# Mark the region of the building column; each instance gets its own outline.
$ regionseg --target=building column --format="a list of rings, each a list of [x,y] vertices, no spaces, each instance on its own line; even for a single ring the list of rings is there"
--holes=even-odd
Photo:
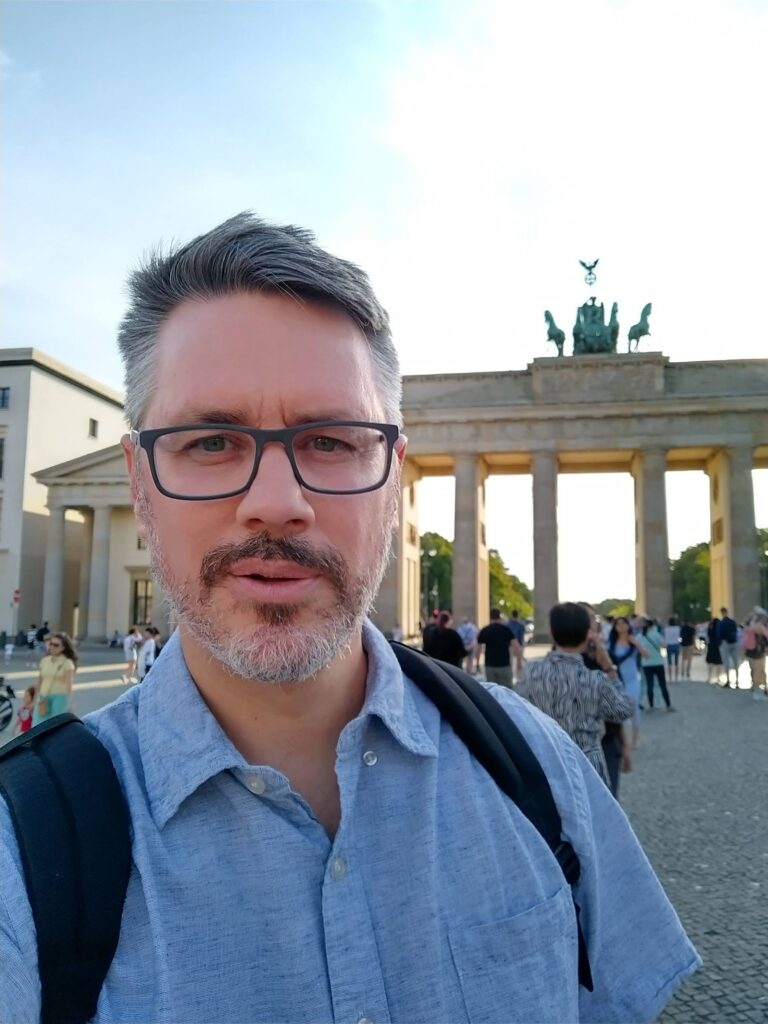
[[[81,639],[88,636],[88,617],[90,592],[91,565],[94,519],[93,510],[82,510],[84,520],[80,560],[80,572],[78,606],[79,611],[78,618],[78,634]]]
[[[100,642],[105,640],[107,635],[107,612],[109,573],[109,554],[112,510],[110,506],[97,506],[94,510],[93,521],[90,583],[88,605],[88,638]]]
[[[743,619],[760,599],[759,568],[752,473],[753,463],[753,451],[751,447],[739,446],[717,452],[707,461],[707,470],[710,480],[710,504],[711,526],[710,555],[710,587],[711,615],[719,615],[720,607],[726,607],[735,619]]]
[[[65,524],[66,506],[49,506],[48,529],[43,588],[43,622],[47,621],[54,631],[62,628],[61,620],[62,608],[62,595],[64,576],[65,538]]]
[[[373,618],[385,635],[399,625],[406,640],[420,637],[419,620],[420,615],[419,596],[420,539],[418,525],[418,484],[422,473],[414,462],[407,457],[402,467],[398,530],[392,539],[392,556],[377,596]]]
[[[669,559],[665,481],[666,463],[666,452],[661,449],[646,449],[636,454],[631,465],[635,486],[636,558],[636,611],[656,618],[666,622],[672,613],[671,573]]]
[[[558,535],[557,512],[557,485],[558,465],[557,454],[553,451],[538,451],[532,455],[533,501],[534,592],[534,637],[537,643],[550,641],[549,611],[558,601]]]
[[[488,473],[487,466],[483,458],[473,454],[465,455],[454,455],[455,499],[455,518],[452,581],[452,614],[457,625],[465,616],[481,627],[488,622],[490,602],[489,593],[489,569],[485,527],[485,483]]]

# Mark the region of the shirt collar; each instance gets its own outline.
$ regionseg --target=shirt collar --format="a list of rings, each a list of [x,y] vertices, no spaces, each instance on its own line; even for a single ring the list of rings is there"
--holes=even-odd
[[[138,706],[138,738],[152,817],[161,830],[186,799],[209,779],[225,770],[252,768],[229,740],[200,694],[186,665],[177,630],[165,645],[150,674],[140,687]],[[412,687],[406,687],[400,666],[387,641],[367,619],[363,626],[363,644],[368,660],[365,701],[357,719],[358,729],[370,715],[379,718],[397,742],[415,755],[436,756],[437,748],[427,732],[416,704]]]

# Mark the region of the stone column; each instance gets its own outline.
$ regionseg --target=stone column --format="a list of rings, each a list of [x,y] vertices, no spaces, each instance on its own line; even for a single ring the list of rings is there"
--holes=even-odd
[[[465,615],[481,626],[487,623],[489,616],[489,580],[488,557],[485,532],[485,483],[488,473],[486,462],[475,454],[454,455],[455,497],[455,526],[453,556],[452,611],[457,625]]]
[[[669,561],[665,483],[666,453],[663,449],[647,449],[635,455],[632,465],[635,487],[636,553],[636,610],[665,622],[672,613],[671,573]]]
[[[43,621],[47,621],[53,631],[61,629],[62,596],[64,573],[65,539],[65,519],[66,507],[57,505],[49,506],[48,529],[43,588]]]
[[[421,472],[413,461],[406,458],[402,471],[398,529],[392,540],[392,556],[378,594],[372,616],[374,621],[385,634],[392,631],[399,624],[405,639],[419,637],[419,578],[420,552],[418,524],[418,482],[421,477]]]
[[[743,446],[718,451],[707,461],[707,470],[710,480],[710,504],[711,526],[710,555],[710,590],[711,614],[719,617],[720,607],[726,607],[737,620],[746,616],[753,606],[759,602],[759,570],[752,475],[753,451],[751,447]]]
[[[760,599],[759,566],[752,471],[754,461],[752,447],[729,447],[730,472],[731,568],[733,585],[732,615],[738,621],[743,621]]]
[[[84,638],[88,636],[88,616],[90,593],[92,545],[94,519],[93,510],[82,510],[84,520],[82,534],[82,543],[81,547],[78,607],[79,608],[78,627],[79,638]]]
[[[556,451],[537,451],[532,457],[533,495],[534,596],[534,624],[536,642],[550,642],[549,611],[558,601],[558,535],[557,512],[557,486],[558,464]]]
[[[109,570],[109,553],[112,510],[110,506],[98,506],[94,509],[89,597],[88,608],[89,638],[96,641],[104,641],[107,635],[107,613]]]

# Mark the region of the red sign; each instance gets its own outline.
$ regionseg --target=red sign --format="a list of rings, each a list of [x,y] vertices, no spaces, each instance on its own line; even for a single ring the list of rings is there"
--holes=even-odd
[[[20,598],[20,588],[19,590],[18,588],[14,590],[13,595],[13,602],[18,605]]]

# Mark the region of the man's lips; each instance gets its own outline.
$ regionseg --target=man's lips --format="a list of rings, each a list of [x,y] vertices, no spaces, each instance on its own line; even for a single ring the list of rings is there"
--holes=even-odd
[[[229,569],[229,574],[235,577],[257,579],[276,582],[283,581],[305,580],[321,575],[318,569],[302,566],[292,561],[284,561],[249,559],[237,563]]]

